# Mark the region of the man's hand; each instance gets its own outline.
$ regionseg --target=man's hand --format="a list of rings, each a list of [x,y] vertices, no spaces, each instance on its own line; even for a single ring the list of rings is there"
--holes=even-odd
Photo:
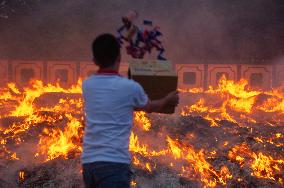
[[[173,91],[169,93],[168,93],[165,97],[158,100],[152,100],[154,101],[149,100],[147,104],[144,108],[134,109],[137,110],[143,110],[150,113],[153,112],[158,112],[162,111],[162,109],[168,105],[177,106],[179,102],[179,96],[177,91]]]
[[[178,91],[173,91],[169,93],[167,93],[169,94],[165,97],[168,105],[170,105],[177,106],[179,103],[179,95]]]

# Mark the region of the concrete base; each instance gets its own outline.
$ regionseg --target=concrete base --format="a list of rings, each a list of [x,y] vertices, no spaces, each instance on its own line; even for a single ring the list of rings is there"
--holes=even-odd
[[[7,84],[8,81],[9,83],[8,72],[8,61],[6,60],[0,60],[0,73],[1,77],[0,82],[0,86],[3,86]]]
[[[276,78],[275,85],[278,86],[284,85],[284,62],[283,65],[277,65],[275,71],[276,69],[276,76],[275,74]]]
[[[13,71],[12,78],[14,82],[16,82],[17,85],[24,86],[28,85],[31,80],[43,80],[43,62],[41,61],[13,61],[12,64],[12,73]]]
[[[200,88],[207,89],[209,85],[216,87],[219,79],[223,73],[228,77],[228,79],[237,81],[242,78],[247,79],[251,87],[254,88],[269,89],[273,87],[277,87],[284,83],[284,64],[280,63],[272,65],[268,62],[261,64],[243,64],[239,61],[231,61],[223,64],[217,61],[210,61],[205,60],[201,61],[192,61],[194,64],[175,64],[178,77],[178,88],[183,89]],[[1,75],[0,86],[4,86],[8,82],[14,82],[21,86],[26,86],[31,79],[37,79],[42,80],[46,83],[54,83],[59,82],[62,87],[69,87],[73,84],[77,83],[78,78],[84,79],[98,70],[98,67],[91,61],[84,62],[62,61],[50,61],[46,62],[42,61],[29,61],[15,60],[11,61],[5,60],[0,60],[0,73]],[[128,63],[121,63],[119,72],[123,76],[128,77]]]
[[[48,83],[57,83],[57,82],[63,87],[69,87],[73,84],[76,84],[78,78],[77,75],[77,71],[76,62],[70,62],[54,61],[51,61],[47,62],[47,71]]]
[[[85,79],[96,72],[97,72],[98,68],[93,62],[80,62],[80,73],[79,77],[83,79],[83,80]]]
[[[270,65],[242,65],[241,68],[241,78],[248,80],[249,84],[250,87],[253,88],[264,89],[268,89],[272,88],[272,66]]]
[[[200,64],[178,64],[176,65],[176,69],[178,76],[178,87],[182,89],[201,88],[205,87],[204,86],[204,65]]]
[[[218,85],[219,81],[223,74],[224,75],[225,75],[227,79],[236,81],[237,79],[237,65],[223,64],[214,64],[212,65],[208,65],[208,84],[214,88],[216,88]]]

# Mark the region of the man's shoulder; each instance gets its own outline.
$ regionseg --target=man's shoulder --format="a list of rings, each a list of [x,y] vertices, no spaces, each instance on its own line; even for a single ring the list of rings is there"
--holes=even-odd
[[[130,85],[136,85],[139,84],[135,81],[134,80],[123,77],[120,77],[120,81],[123,83]]]
[[[139,88],[139,83],[136,82],[136,81],[120,76],[114,76],[113,79],[115,80],[116,84],[120,84],[120,85],[137,87],[138,86]],[[84,82],[82,84],[84,85],[91,84],[96,81],[97,78],[100,78],[95,75],[93,75],[89,77],[82,81]]]
[[[95,75],[92,75],[88,77],[82,81],[82,86],[83,86],[91,82],[93,82],[93,76]]]
[[[127,82],[130,81],[129,79],[125,77],[120,75],[121,76],[117,76],[115,77],[121,81]]]
[[[134,80],[126,78],[126,77],[125,77],[120,76],[116,77],[115,85],[116,84],[120,89],[129,91],[130,90],[135,91],[133,92],[140,91],[142,87],[139,83]]]

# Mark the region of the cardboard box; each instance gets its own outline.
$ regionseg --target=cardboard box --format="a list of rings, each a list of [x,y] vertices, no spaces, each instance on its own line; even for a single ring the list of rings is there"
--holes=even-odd
[[[141,84],[150,99],[153,100],[160,99],[166,96],[169,92],[177,90],[178,77],[176,72],[173,67],[172,63],[168,61],[134,59],[129,62],[129,74],[130,78]],[[175,112],[175,106],[171,106],[169,105],[163,109],[160,113],[170,114]]]

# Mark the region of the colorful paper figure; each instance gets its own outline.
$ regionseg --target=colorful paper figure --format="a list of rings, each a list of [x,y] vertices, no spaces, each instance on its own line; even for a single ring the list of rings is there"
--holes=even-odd
[[[153,25],[152,21],[146,20],[142,21],[145,28],[140,28],[136,26],[133,22],[138,18],[138,13],[134,11],[129,11],[127,15],[123,17],[122,18],[123,25],[117,30],[118,34],[119,34],[118,39],[121,45],[123,45],[125,41],[126,42],[127,42],[126,50],[127,54],[131,55],[134,58],[143,59],[144,55],[149,52],[149,55],[154,47],[158,52],[157,60],[165,60],[167,59],[163,57],[163,54],[165,50],[163,46],[162,47],[162,42],[157,38],[161,36],[162,36],[159,26],[153,26]],[[149,28],[151,29],[146,29],[146,25]]]

